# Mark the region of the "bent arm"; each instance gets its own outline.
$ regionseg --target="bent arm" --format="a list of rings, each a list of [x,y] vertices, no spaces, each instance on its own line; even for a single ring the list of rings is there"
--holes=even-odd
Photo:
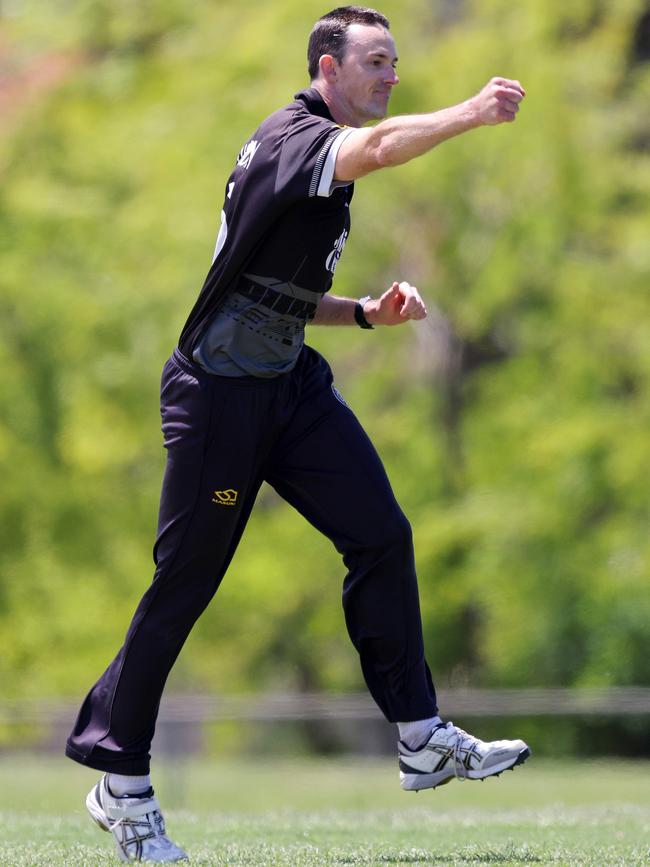
[[[352,181],[378,169],[402,164],[429,151],[442,142],[476,127],[514,121],[525,92],[519,82],[495,77],[475,96],[457,105],[427,114],[405,115],[389,118],[372,127],[353,130],[346,138],[338,151],[334,176],[337,181]]]

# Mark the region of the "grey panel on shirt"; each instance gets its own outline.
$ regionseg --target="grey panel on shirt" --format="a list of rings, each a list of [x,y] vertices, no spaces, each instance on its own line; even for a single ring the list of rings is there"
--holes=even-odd
[[[249,376],[268,378],[290,371],[295,365],[304,342],[304,330],[307,320],[312,318],[322,295],[291,283],[257,275],[245,274],[237,290],[227,297],[193,352],[193,359],[209,373],[228,377]]]

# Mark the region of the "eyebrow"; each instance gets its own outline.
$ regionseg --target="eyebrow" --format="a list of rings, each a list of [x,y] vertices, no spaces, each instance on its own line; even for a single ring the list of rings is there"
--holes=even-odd
[[[370,51],[368,54],[369,57],[378,57],[384,59],[388,59],[389,55],[385,52],[378,50],[376,51]],[[398,57],[394,55],[392,62],[394,63],[398,61]]]

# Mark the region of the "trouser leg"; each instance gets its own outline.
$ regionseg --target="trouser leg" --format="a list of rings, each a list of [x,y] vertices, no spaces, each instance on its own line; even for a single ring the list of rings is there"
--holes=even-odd
[[[331,386],[331,374],[325,362],[312,351],[301,381],[301,394],[289,426],[272,453],[267,479],[285,499],[334,542],[348,569],[343,588],[343,606],[349,635],[360,656],[362,671],[372,696],[389,721],[410,721],[434,716],[437,711],[435,691],[424,655],[420,609],[410,526],[397,503],[379,457],[352,411],[338,399]]]
[[[264,449],[255,438],[269,415],[251,390],[232,388],[212,376],[199,379],[170,359],[164,369],[162,395],[163,429],[168,455],[161,499],[158,536],[154,552],[156,567],[154,579],[137,609],[120,652],[87,696],[65,750],[68,756],[93,768],[127,774],[144,774],[149,772],[149,751],[162,691],[169,672],[194,623],[215,593],[236,547],[251,510],[261,480],[260,465]]]

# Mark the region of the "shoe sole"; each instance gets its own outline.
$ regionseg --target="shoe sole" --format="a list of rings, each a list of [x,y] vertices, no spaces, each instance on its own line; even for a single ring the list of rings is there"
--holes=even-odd
[[[400,772],[400,785],[406,791],[417,791],[429,788],[437,788],[450,782],[454,779],[465,780],[483,780],[492,776],[498,776],[506,770],[513,770],[516,766],[524,763],[531,756],[531,750],[526,747],[513,759],[511,758],[482,771],[466,771],[457,775],[452,771],[448,770],[430,774],[422,773],[412,773]]]

